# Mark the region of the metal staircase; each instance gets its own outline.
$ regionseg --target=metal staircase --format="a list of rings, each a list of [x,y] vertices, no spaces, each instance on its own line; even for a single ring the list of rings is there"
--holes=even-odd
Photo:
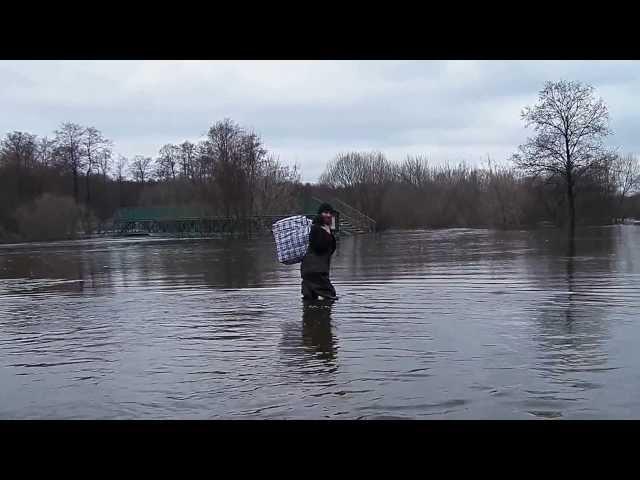
[[[332,198],[330,202],[338,212],[339,224],[339,232],[349,235],[372,233],[376,231],[376,222],[365,214],[337,198]],[[319,198],[312,197],[314,202],[320,204],[325,202]]]

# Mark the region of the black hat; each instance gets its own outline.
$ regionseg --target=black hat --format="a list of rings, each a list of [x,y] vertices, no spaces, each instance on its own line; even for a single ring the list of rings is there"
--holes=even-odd
[[[325,212],[329,212],[333,214],[337,212],[333,209],[333,207],[328,203],[324,203],[320,205],[320,206],[317,213],[319,215]]]

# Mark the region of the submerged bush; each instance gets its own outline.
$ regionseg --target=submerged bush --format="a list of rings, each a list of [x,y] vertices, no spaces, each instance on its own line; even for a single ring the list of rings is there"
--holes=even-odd
[[[38,198],[30,205],[20,206],[15,215],[18,226],[19,233],[23,240],[51,240],[70,239],[76,237],[76,232],[83,215],[82,209],[74,201],[71,197],[45,194]]]
[[[20,241],[20,237],[17,234],[6,229],[1,225],[0,226],[0,243],[14,243]]]

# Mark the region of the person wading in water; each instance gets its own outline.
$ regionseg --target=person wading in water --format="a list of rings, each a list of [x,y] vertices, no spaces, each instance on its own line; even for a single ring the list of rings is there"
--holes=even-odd
[[[321,205],[311,227],[308,251],[301,264],[302,290],[303,298],[307,300],[321,300],[328,299],[333,300],[337,299],[336,292],[329,277],[331,257],[336,249],[336,239],[330,228],[335,212],[331,205],[325,203]]]

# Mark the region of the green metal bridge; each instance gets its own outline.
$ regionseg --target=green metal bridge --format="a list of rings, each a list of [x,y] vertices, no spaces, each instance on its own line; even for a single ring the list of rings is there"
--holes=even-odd
[[[318,206],[324,201],[312,197],[305,199],[302,203],[302,208],[305,213],[293,212],[277,215],[270,215],[252,216],[240,218],[212,216],[206,214],[204,209],[188,207],[131,207],[118,209],[110,226],[102,226],[103,231],[110,231],[117,235],[139,235],[162,234],[184,236],[207,236],[221,234],[246,234],[251,235],[271,232],[272,224],[279,220],[290,216],[303,214],[310,218],[315,217]],[[337,199],[332,199],[335,209],[339,212],[336,216],[335,229],[339,234],[353,234],[371,232],[375,231],[375,221],[341,201]]]

